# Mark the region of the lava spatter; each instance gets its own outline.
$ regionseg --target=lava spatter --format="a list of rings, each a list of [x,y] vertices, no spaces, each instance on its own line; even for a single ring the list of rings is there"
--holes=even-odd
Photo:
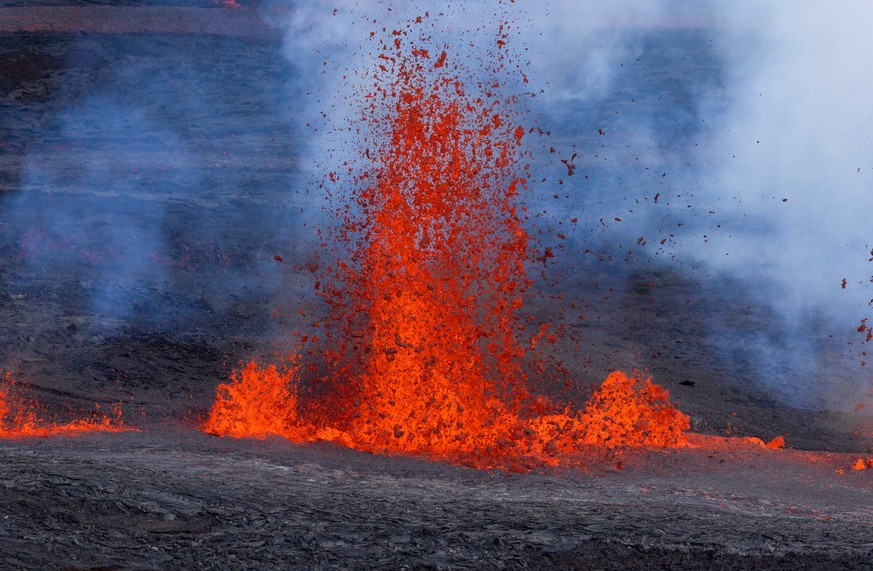
[[[19,388],[11,374],[7,373],[0,388],[0,437],[5,439],[35,437],[45,437],[76,434],[88,432],[120,432],[134,429],[126,425],[122,419],[120,408],[114,408],[111,414],[97,412],[86,418],[65,422],[55,422],[44,419],[41,415],[37,404],[23,397],[20,393]]]
[[[325,274],[320,292],[330,308],[322,340],[328,378],[320,381],[328,389],[302,396],[300,370],[296,365],[281,372],[272,366],[245,365],[230,384],[222,384],[204,431],[234,437],[279,434],[297,442],[327,440],[361,450],[441,458],[482,468],[565,463],[586,446],[683,445],[689,419],[672,406],[664,389],[617,372],[608,378],[583,410],[556,406],[531,396],[525,362],[537,343],[520,339],[526,329],[517,316],[530,283],[525,267],[533,259],[519,196],[527,190],[523,117],[517,97],[501,88],[522,72],[507,53],[508,25],[500,26],[487,61],[465,62],[453,56],[450,46],[436,44],[425,32],[429,25],[420,17],[403,28],[374,35],[376,65],[364,75],[369,81],[350,129],[362,135],[361,168],[330,172],[326,185],[341,185],[348,174],[351,191],[333,212],[342,225],[335,234],[338,262]]]

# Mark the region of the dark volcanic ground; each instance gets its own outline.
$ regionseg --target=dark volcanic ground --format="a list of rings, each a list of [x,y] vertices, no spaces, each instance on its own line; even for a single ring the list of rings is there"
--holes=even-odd
[[[833,470],[848,457],[765,450],[756,446],[627,454],[623,470],[615,470],[614,460],[601,459],[589,473],[511,474],[463,469],[412,459],[379,457],[326,446],[298,447],[283,440],[233,442],[192,432],[168,431],[0,444],[3,458],[0,503],[4,522],[0,532],[7,568],[116,569],[156,569],[174,566],[189,569],[364,568],[465,569],[866,569],[871,562],[871,484],[864,472],[837,477]]]
[[[300,110],[292,89],[298,73],[282,56],[273,30],[242,34],[0,32],[0,337],[5,369],[14,372],[22,389],[51,415],[70,418],[101,404],[122,403],[126,420],[145,432],[0,442],[0,551],[3,568],[95,569],[344,567],[421,568],[873,568],[873,470],[853,472],[847,469],[860,454],[870,456],[873,421],[868,414],[790,408],[767,389],[743,331],[778,335],[772,315],[741,283],[712,285],[706,275],[647,259],[601,261],[564,249],[562,270],[540,284],[528,307],[550,320],[574,303],[587,315],[567,328],[580,344],[561,344],[561,360],[574,372],[579,394],[615,369],[644,369],[667,388],[700,433],[772,438],[783,434],[791,451],[769,451],[750,446],[636,453],[598,458],[589,472],[485,473],[412,459],[381,458],[326,446],[299,447],[280,440],[227,442],[195,431],[218,385],[242,358],[270,354],[291,328],[304,328],[300,306],[311,312],[313,224],[321,214],[305,192],[314,176],[299,164],[307,149],[291,118]],[[843,338],[822,330],[812,345],[834,376],[849,371]],[[674,43],[695,40],[680,31],[651,48],[667,59]],[[713,337],[716,325],[733,335]]]

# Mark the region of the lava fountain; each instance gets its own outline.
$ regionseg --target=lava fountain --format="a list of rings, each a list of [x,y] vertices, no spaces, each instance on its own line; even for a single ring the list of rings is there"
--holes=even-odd
[[[121,417],[120,408],[114,408],[111,414],[102,413],[98,410],[87,418],[64,422],[53,422],[40,417],[39,406],[19,394],[18,386],[8,372],[0,389],[0,438],[6,439],[32,437],[45,437],[76,434],[88,432],[117,432],[135,430],[125,424]]]
[[[531,395],[530,361],[536,359],[536,345],[549,326],[525,342],[526,327],[519,318],[523,295],[531,285],[525,268],[532,258],[521,198],[529,186],[523,139],[530,133],[523,127],[518,95],[505,95],[506,86],[528,82],[507,48],[508,24],[500,26],[488,59],[473,71],[450,55],[448,45],[436,45],[425,33],[427,15],[374,39],[376,55],[352,130],[361,135],[361,170],[348,166],[329,174],[324,184],[353,189],[334,214],[342,222],[332,241],[341,253],[316,286],[330,309],[322,325],[320,377],[310,384],[301,382],[307,368],[299,356],[269,367],[252,362],[239,369],[230,383],[220,385],[204,430],[217,435],[239,437],[278,434],[296,442],[329,441],[360,450],[438,458],[482,468],[575,463],[588,446],[683,446],[690,420],[671,405],[667,391],[644,380],[613,372],[582,409]]]

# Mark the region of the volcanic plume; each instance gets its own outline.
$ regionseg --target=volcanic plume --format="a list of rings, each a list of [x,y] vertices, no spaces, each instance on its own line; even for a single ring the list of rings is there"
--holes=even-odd
[[[517,467],[520,462],[563,463],[589,445],[684,445],[689,419],[670,404],[667,391],[644,380],[613,372],[581,410],[533,396],[530,388],[537,380],[529,364],[537,361],[536,345],[543,338],[554,341],[547,322],[532,337],[518,316],[530,283],[525,266],[534,259],[522,199],[529,186],[524,146],[529,133],[517,94],[507,94],[507,87],[528,81],[508,46],[510,23],[499,25],[487,61],[469,63],[427,34],[434,24],[426,13],[398,29],[371,34],[376,65],[365,73],[365,91],[358,94],[359,113],[348,129],[360,135],[360,160],[328,173],[323,189],[338,202],[333,214],[340,223],[330,243],[338,252],[336,262],[327,266],[316,286],[329,307],[328,318],[320,325],[320,367],[293,356],[280,365],[246,364],[230,383],[221,385],[204,431],[236,437],[278,434],[297,442],[324,440],[367,451],[421,455],[485,467]]]

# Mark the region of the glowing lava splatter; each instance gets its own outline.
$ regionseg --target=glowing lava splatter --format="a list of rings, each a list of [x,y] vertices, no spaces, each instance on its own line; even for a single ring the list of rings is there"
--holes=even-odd
[[[326,440],[362,450],[443,458],[479,467],[513,467],[531,461],[558,465],[587,446],[684,445],[689,419],[670,404],[666,389],[616,372],[610,375],[583,410],[555,406],[531,396],[524,362],[532,355],[536,339],[521,340],[525,328],[517,316],[529,281],[524,267],[531,257],[519,196],[528,187],[522,142],[527,132],[520,124],[517,97],[503,94],[503,84],[525,78],[507,53],[505,25],[500,27],[490,60],[472,72],[450,56],[447,45],[435,47],[428,36],[413,37],[424,21],[419,18],[402,29],[375,38],[378,59],[354,129],[361,134],[364,169],[329,173],[330,184],[350,183],[355,193],[337,212],[344,224],[336,239],[345,253],[319,286],[330,307],[330,317],[323,323],[327,376],[317,398],[300,396],[300,367],[294,362],[263,367],[251,362],[228,384],[221,385],[204,431],[236,437],[278,434],[298,442]],[[477,77],[471,87],[461,77]]]
[[[114,409],[111,415],[100,413],[93,414],[88,418],[61,423],[44,420],[39,414],[37,405],[19,395],[16,384],[10,374],[6,373],[4,382],[0,388],[0,438],[46,437],[99,431],[106,432],[117,432],[133,430],[122,421],[120,408]]]

